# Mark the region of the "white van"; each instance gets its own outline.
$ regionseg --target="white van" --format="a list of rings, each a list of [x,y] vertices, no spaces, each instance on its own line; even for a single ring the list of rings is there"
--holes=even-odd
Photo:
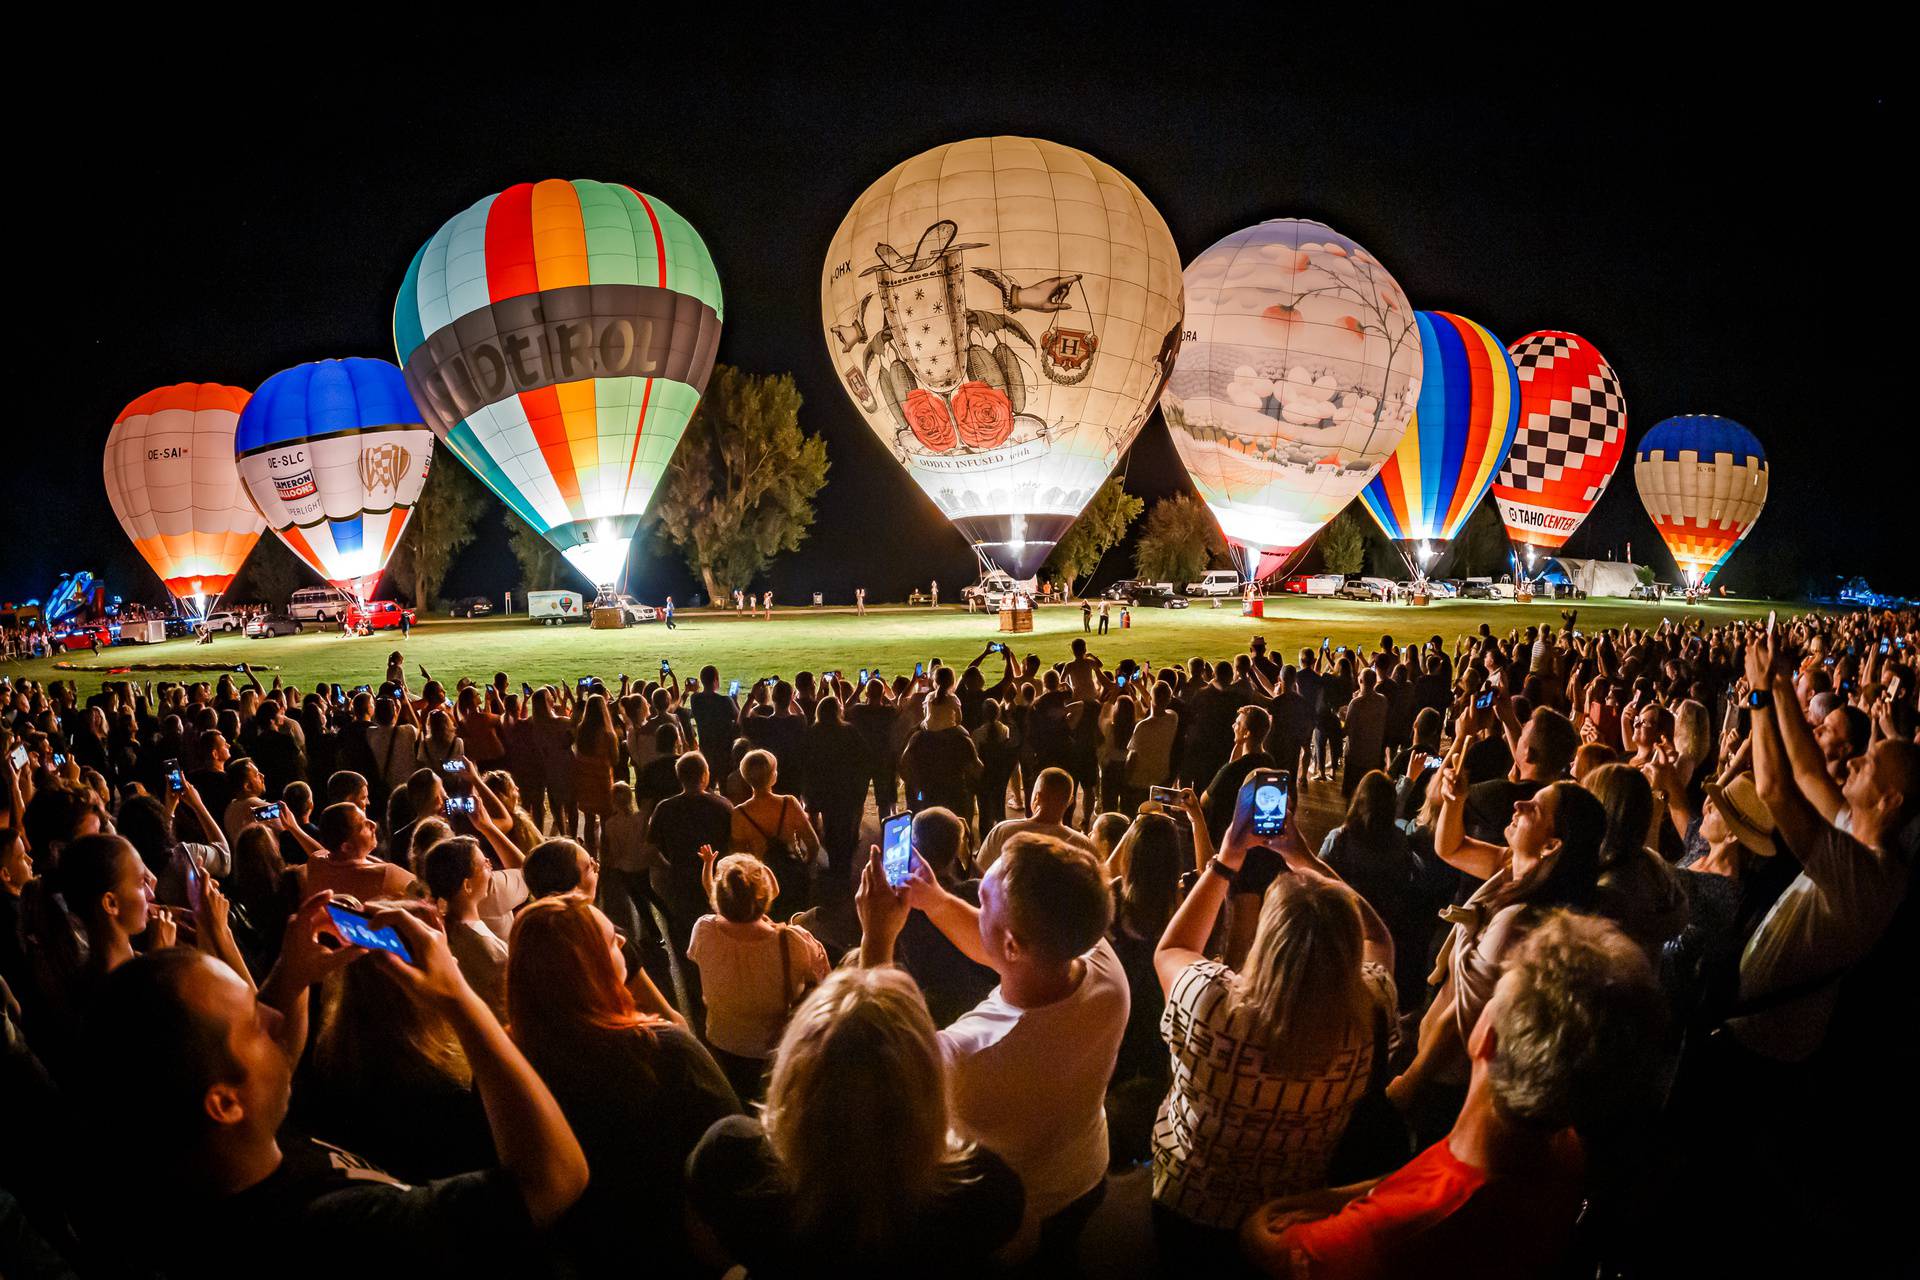
[[[1242,589],[1242,583],[1238,573],[1232,570],[1213,570],[1207,572],[1200,580],[1186,584],[1185,591],[1188,596],[1209,596],[1220,597],[1238,595]]]
[[[551,590],[528,592],[529,618],[541,622],[545,625],[561,625],[571,621],[585,621],[589,617],[582,594],[574,591]]]
[[[311,587],[296,591],[291,596],[288,608],[288,616],[298,621],[307,622],[311,621],[328,622],[343,618],[349,603],[343,595],[332,587]]]

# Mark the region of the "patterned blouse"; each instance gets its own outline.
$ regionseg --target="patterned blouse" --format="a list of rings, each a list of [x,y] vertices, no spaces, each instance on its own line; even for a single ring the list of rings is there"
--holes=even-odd
[[[1171,1048],[1173,1081],[1154,1128],[1153,1196],[1156,1202],[1199,1225],[1233,1229],[1264,1200],[1323,1187],[1330,1160],[1369,1081],[1373,1051],[1372,1020],[1319,1072],[1301,1077],[1267,1072],[1264,1046],[1248,1041],[1250,1012],[1232,1008],[1233,971],[1214,961],[1188,965],[1176,978],[1161,1023],[1161,1034]],[[1395,998],[1392,978],[1383,966],[1366,964],[1362,978],[1391,1029]]]

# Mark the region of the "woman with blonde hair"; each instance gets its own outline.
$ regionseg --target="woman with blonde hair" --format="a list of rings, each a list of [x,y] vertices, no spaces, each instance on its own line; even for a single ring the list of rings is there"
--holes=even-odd
[[[362,1155],[405,1181],[421,1182],[495,1164],[496,1158],[484,1110],[473,1087],[472,1071],[451,1024],[382,963],[358,963],[336,970],[322,982],[316,1004],[312,1053],[293,1092],[297,1126],[318,1138]],[[434,911],[426,903],[410,900],[373,900],[368,910],[405,910],[431,922]]]
[[[711,1125],[740,1111],[734,1092],[717,1065],[650,983],[641,986],[641,1006],[623,981],[622,937],[609,919],[580,894],[534,900],[518,914],[513,927],[506,978],[510,1035],[552,1091],[587,1156],[593,1177],[584,1197],[571,1213],[564,1242],[585,1275],[601,1260],[627,1253],[636,1241],[645,1242],[651,1267],[662,1274],[681,1274],[690,1268],[684,1249],[684,1172],[689,1155]]]
[[[771,869],[778,890],[770,912],[776,920],[785,920],[808,905],[812,865],[821,845],[802,803],[794,796],[775,791],[779,767],[772,751],[754,748],[741,759],[740,772],[751,794],[733,808],[731,852],[750,854]]]
[[[1291,819],[1278,839],[1255,839],[1250,828],[1252,779],[1242,789],[1222,849],[1214,856],[1202,814],[1196,812],[1194,839],[1201,875],[1161,937],[1153,962],[1168,1005],[1160,1028],[1172,1054],[1172,1083],[1153,1133],[1153,1222],[1163,1257],[1180,1259],[1183,1266],[1231,1273],[1237,1265],[1237,1226],[1264,1199],[1322,1188],[1349,1120],[1390,1050],[1395,1010],[1392,937],[1380,916],[1307,849]],[[1206,957],[1204,947],[1248,852],[1257,844],[1270,846],[1287,865],[1265,893],[1251,946],[1238,972]]]
[[[898,968],[876,967],[838,970],[796,1010],[780,1041],[762,1116],[726,1118],[709,1131],[688,1162],[688,1197],[700,1249],[714,1265],[743,1264],[754,1276],[829,1274],[975,1277],[993,1271],[992,1256],[1018,1231],[1025,1202],[1019,1179],[1001,1158],[981,1148],[957,1145],[950,1135],[946,1071],[934,1025],[911,978]]]
[[[618,759],[619,743],[606,696],[595,692],[586,702],[574,736],[572,760],[572,801],[581,816],[582,838],[589,852],[597,852],[602,820],[611,813],[613,774]],[[559,833],[572,836],[572,830]]]
[[[714,863],[711,846],[701,847],[703,884],[714,912],[694,921],[687,953],[697,966],[706,1009],[705,1040],[744,1102],[760,1097],[764,1070],[777,1045],[789,1012],[805,990],[826,977],[830,965],[824,949],[805,929],[773,922],[767,914],[777,892],[773,876],[763,862],[749,854],[732,854]]]

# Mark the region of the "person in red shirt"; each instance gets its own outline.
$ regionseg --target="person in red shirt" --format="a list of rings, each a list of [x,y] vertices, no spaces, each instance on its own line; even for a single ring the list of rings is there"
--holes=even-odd
[[[1243,1249],[1268,1275],[1306,1280],[1358,1280],[1394,1276],[1530,1277],[1545,1274],[1563,1251],[1582,1203],[1585,1163],[1578,1133],[1630,1112],[1652,1099],[1665,1003],[1645,954],[1612,924],[1559,910],[1528,935],[1470,1036],[1471,1076],[1466,1102],[1450,1134],[1384,1180],[1271,1201],[1252,1213],[1241,1228]]]

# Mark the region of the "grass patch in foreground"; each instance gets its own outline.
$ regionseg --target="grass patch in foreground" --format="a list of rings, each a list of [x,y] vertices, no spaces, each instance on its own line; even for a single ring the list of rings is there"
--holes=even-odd
[[[65,656],[78,670],[58,670],[53,659],[0,664],[0,671],[17,679],[77,679],[83,697],[97,691],[116,666],[249,662],[304,690],[321,680],[378,685],[390,650],[403,649],[416,688],[420,664],[449,685],[462,675],[484,682],[503,669],[515,683],[567,683],[595,674],[612,686],[622,672],[637,678],[656,675],[663,657],[683,676],[710,662],[744,682],[768,675],[838,668],[850,679],[862,666],[897,675],[932,657],[963,667],[1000,635],[994,617],[944,609],[875,609],[863,617],[842,611],[777,610],[772,621],[737,618],[729,612],[682,611],[674,632],[657,623],[618,631],[593,631],[583,625],[544,627],[520,618],[425,622],[402,644],[397,630],[361,640],[326,631],[259,641],[229,634],[204,647],[186,639]],[[1111,635],[1086,637],[1108,666],[1127,656],[1159,666],[1198,655],[1217,660],[1243,652],[1251,636],[1264,634],[1272,651],[1289,659],[1331,635],[1334,645],[1373,647],[1384,633],[1411,644],[1438,633],[1447,645],[1487,623],[1497,634],[1545,622],[1559,627],[1561,609],[1575,603],[1450,602],[1421,607],[1273,596],[1265,619],[1242,618],[1237,600],[1212,610],[1203,601],[1186,610],[1135,609],[1132,628],[1121,631],[1116,607]],[[1700,604],[1578,601],[1581,631],[1697,618],[1706,626],[1767,613],[1767,602],[1737,600]],[[1032,633],[1006,636],[1016,655],[1037,653],[1045,665],[1068,658],[1070,641],[1083,634],[1078,606],[1052,606],[1037,611]],[[141,672],[127,678],[184,681],[213,679],[206,673]]]

